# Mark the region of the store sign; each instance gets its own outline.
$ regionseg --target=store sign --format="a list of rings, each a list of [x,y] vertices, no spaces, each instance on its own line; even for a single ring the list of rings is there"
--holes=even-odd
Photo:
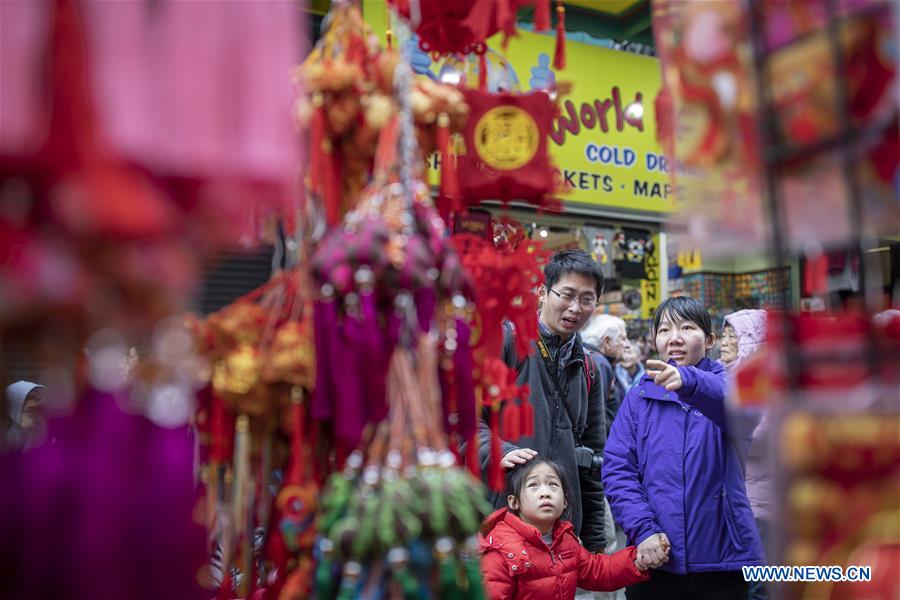
[[[653,246],[652,251],[647,254],[645,258],[645,263],[646,279],[641,280],[641,294],[642,300],[640,309],[642,319],[649,319],[653,318],[655,310],[661,301],[660,268],[659,256],[660,251],[659,236],[655,235],[653,239]]]
[[[548,147],[550,156],[557,168],[556,179],[571,189],[560,198],[568,202],[598,206],[669,213],[673,208],[674,192],[668,173],[669,165],[657,141],[654,101],[661,86],[660,66],[657,59],[567,40],[567,69],[556,74],[551,65],[555,46],[555,36],[520,31],[519,36],[511,39],[506,50],[502,49],[499,35],[489,40],[489,47],[509,62],[509,79],[522,92],[550,87],[555,81],[572,82],[572,92],[561,101],[559,116],[552,123]],[[363,3],[365,18],[382,37],[385,30],[384,9],[368,10],[367,5],[380,3]],[[496,79],[490,69],[501,70],[494,54],[489,52],[489,85]],[[437,78],[443,65],[440,60],[426,67],[432,77]],[[421,72],[430,59],[423,54],[413,61]],[[429,162],[432,169],[438,168],[438,158],[434,155]]]

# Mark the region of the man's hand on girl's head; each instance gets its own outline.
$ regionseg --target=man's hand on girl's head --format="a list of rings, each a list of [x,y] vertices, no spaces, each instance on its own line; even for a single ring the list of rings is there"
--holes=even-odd
[[[536,457],[538,453],[534,450],[529,448],[523,448],[510,451],[501,458],[500,465],[502,468],[511,469],[519,465],[524,464]]]

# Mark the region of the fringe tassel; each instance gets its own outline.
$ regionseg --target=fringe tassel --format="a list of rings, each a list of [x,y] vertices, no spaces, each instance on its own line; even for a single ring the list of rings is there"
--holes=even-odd
[[[824,253],[820,253],[807,259],[804,271],[803,292],[805,296],[821,295],[827,292],[827,280],[828,262],[827,257]]]
[[[248,508],[247,495],[247,490],[250,474],[249,456],[250,452],[250,445],[249,420],[247,416],[242,414],[237,419],[235,429],[234,460],[233,507],[232,514],[233,518],[234,534],[239,539],[246,535],[245,527],[247,522],[246,513]]]
[[[325,178],[324,195],[326,218],[330,225],[336,225],[340,221],[341,203],[341,185],[340,162],[335,154],[335,150],[330,138],[323,140],[323,169]]]
[[[211,405],[211,433],[212,439],[209,458],[211,463],[226,463],[232,450],[229,441],[233,434],[233,418],[228,412],[221,397],[213,389],[209,392],[212,394]]]
[[[391,28],[391,12],[389,2],[384,2],[385,10],[385,21],[387,25],[386,34],[386,47],[388,51],[392,51],[392,44],[393,32]]]
[[[664,149],[668,152],[674,139],[674,111],[672,95],[669,87],[664,85],[657,94],[654,102],[657,120],[656,135],[656,139],[660,142]]]
[[[490,426],[491,432],[490,464],[489,465],[489,488],[494,491],[503,492],[505,485],[503,470],[500,466],[501,454],[501,449],[499,433],[499,405],[495,402],[491,409],[491,422]]]
[[[227,565],[223,565],[223,575],[222,582],[217,595],[217,600],[230,600],[234,595],[232,589],[233,585],[229,567]]]
[[[324,100],[321,93],[315,93],[312,97],[313,115],[311,125],[309,186],[314,193],[321,193],[322,183],[322,169],[323,165],[322,146],[325,136],[325,123]]]
[[[537,32],[541,32],[549,30],[551,26],[550,7],[550,0],[535,0],[534,5],[534,30]]]
[[[439,204],[448,213],[440,215],[449,223],[449,211],[457,212],[461,210],[459,203],[459,183],[454,156],[451,151],[451,144],[449,126],[449,116],[445,113],[441,113],[437,120],[437,142],[441,157],[441,196],[445,201]]]
[[[557,0],[557,5],[556,9],[557,15],[556,38],[556,45],[553,66],[555,70],[564,70],[566,66],[565,31],[565,9],[561,0]]]
[[[519,414],[520,418],[520,426],[521,436],[530,437],[534,435],[534,412],[533,407],[529,400],[523,400],[520,406]]]
[[[285,484],[296,484],[301,482],[302,478],[304,429],[305,429],[304,414],[305,409],[304,402],[304,392],[302,388],[294,386],[291,390],[292,423],[291,464],[289,473]]]
[[[473,477],[480,480],[481,478],[481,470],[479,452],[479,442],[477,432],[476,432],[471,435],[468,441],[466,452],[466,466]]]
[[[503,425],[502,429],[504,438],[510,441],[517,441],[521,436],[521,415],[519,407],[514,400],[510,400],[504,403],[502,421]]]
[[[496,3],[496,17],[498,28],[503,32],[502,43],[502,48],[505,52],[508,46],[509,39],[516,34],[516,10],[512,5],[511,0],[494,0]]]

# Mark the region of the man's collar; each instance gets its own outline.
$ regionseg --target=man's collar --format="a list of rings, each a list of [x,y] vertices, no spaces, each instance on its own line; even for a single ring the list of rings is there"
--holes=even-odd
[[[576,338],[576,334],[572,334],[567,340],[563,341],[561,337],[544,324],[538,316],[538,327],[541,336],[545,338],[548,344],[552,349],[559,348],[574,347],[574,341]]]
[[[564,346],[574,339],[574,334],[564,341],[560,335],[554,332],[547,326],[543,322],[539,316],[538,319],[538,325],[540,334],[544,337],[548,339],[548,341],[552,341],[555,346]]]

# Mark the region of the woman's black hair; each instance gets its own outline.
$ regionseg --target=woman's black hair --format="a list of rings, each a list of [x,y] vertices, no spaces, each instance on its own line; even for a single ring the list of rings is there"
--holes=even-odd
[[[596,292],[598,296],[602,294],[604,282],[603,275],[597,262],[586,251],[578,249],[560,251],[553,255],[544,269],[545,285],[548,289],[552,287],[564,276],[568,273],[575,273],[594,280]]]
[[[536,457],[526,463],[517,466],[510,471],[507,476],[507,496],[513,495],[517,500],[519,500],[526,481],[531,472],[539,465],[545,464],[551,467],[555,472],[560,482],[566,506],[561,516],[562,519],[570,520],[569,508],[572,504],[572,491],[565,473],[558,463],[550,459]],[[518,511],[512,511],[513,513],[518,515]]]
[[[688,320],[697,324],[707,337],[713,335],[710,315],[706,308],[698,301],[688,296],[680,296],[666,299],[656,308],[651,331],[655,339],[662,317],[667,314],[677,322]]]

